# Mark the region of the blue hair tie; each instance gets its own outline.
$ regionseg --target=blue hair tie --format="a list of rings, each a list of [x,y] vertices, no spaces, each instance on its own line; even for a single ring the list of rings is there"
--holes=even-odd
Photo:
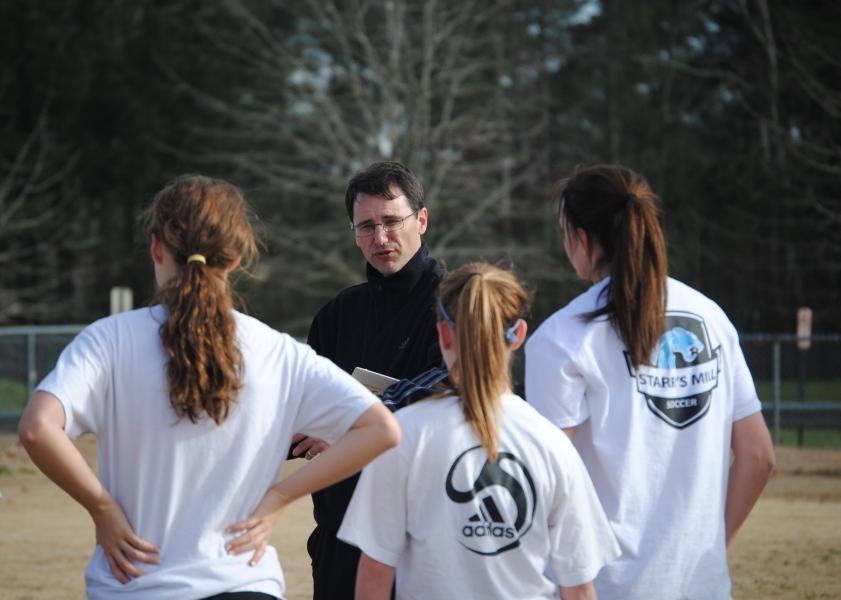
[[[453,326],[455,326],[455,322],[449,315],[446,310],[440,297],[438,299],[438,307],[441,314],[445,321],[449,322]]]
[[[518,318],[512,326],[505,330],[505,338],[508,343],[511,344],[515,343],[517,340],[517,329],[520,324],[522,320]]]
[[[510,344],[517,342],[517,329],[522,320],[518,318],[512,326],[506,329],[504,334],[505,340]],[[446,310],[440,297],[438,300],[438,307],[442,317],[447,322],[452,326],[455,327],[455,322]]]

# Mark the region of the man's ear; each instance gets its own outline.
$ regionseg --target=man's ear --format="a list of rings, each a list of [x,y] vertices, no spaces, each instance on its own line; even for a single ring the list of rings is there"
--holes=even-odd
[[[437,327],[439,342],[442,351],[450,351],[454,346],[454,334],[450,325],[444,321],[437,321]]]
[[[419,211],[417,215],[419,232],[422,236],[424,234],[427,228],[428,224],[428,212],[426,206]]]
[[[155,264],[162,264],[164,259],[163,246],[162,242],[153,232],[150,236],[150,254],[152,259]]]

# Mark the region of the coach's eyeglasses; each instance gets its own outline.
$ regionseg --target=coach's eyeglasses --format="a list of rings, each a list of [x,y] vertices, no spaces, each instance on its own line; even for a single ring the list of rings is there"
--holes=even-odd
[[[417,215],[419,211],[419,209],[406,216],[401,218],[393,217],[387,218],[381,223],[376,223],[368,221],[358,224],[351,223],[350,227],[356,238],[372,237],[376,232],[377,227],[381,227],[385,233],[395,232],[403,229],[405,225],[405,221],[410,218]]]

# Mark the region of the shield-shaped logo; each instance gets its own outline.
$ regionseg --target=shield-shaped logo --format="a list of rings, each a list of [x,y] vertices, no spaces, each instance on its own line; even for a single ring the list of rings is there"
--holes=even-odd
[[[637,390],[646,398],[647,405],[656,416],[675,428],[682,429],[697,421],[707,413],[714,390],[717,386],[720,369],[719,351],[720,347],[712,348],[704,320],[700,316],[687,312],[671,311],[666,314],[666,329],[655,348],[649,365],[641,365],[635,373],[628,362],[630,374],[636,379]]]

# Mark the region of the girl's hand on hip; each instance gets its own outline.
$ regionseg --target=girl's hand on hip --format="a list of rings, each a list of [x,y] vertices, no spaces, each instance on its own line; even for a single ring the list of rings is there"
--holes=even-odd
[[[270,488],[258,506],[248,519],[231,525],[226,529],[227,533],[237,534],[235,538],[229,541],[225,547],[229,554],[237,555],[250,551],[255,552],[249,562],[249,566],[256,566],[262,558],[268,545],[272,531],[288,501],[274,489]]]
[[[133,563],[159,564],[159,549],[153,544],[137,536],[128,521],[121,507],[115,500],[111,499],[104,507],[91,513],[96,529],[96,542],[102,547],[112,573],[121,583],[126,584],[133,578],[139,577],[145,574]]]

